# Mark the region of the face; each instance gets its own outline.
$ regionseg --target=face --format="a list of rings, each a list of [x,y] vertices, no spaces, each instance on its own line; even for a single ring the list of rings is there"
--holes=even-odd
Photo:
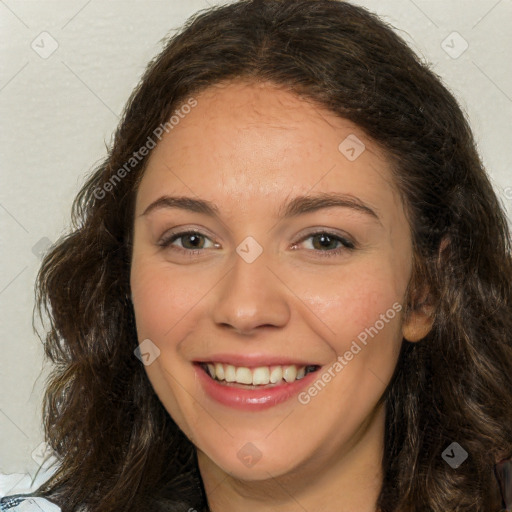
[[[154,354],[144,367],[158,397],[177,424],[194,443],[200,454],[221,470],[244,480],[255,480],[326,467],[355,448],[364,431],[383,436],[383,409],[377,405],[394,370],[404,334],[415,342],[414,324],[404,322],[401,310],[412,268],[412,239],[402,203],[393,183],[390,165],[381,151],[356,125],[272,85],[235,82],[211,87],[195,97],[197,103],[161,140],[151,154],[136,196],[131,286],[139,341]]]

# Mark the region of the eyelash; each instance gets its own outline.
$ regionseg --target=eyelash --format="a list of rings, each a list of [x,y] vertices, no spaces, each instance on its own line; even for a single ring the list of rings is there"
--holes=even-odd
[[[330,238],[341,243],[343,247],[338,247],[337,249],[321,251],[323,250],[310,249],[323,257],[329,257],[336,256],[347,250],[352,251],[356,249],[356,244],[349,240],[337,234],[324,230],[308,234],[296,243],[294,247],[299,243],[303,242],[309,238],[321,235],[326,235]],[[158,242],[158,246],[164,249],[170,247],[173,242],[188,235],[195,235],[207,238],[207,236],[199,231],[191,230],[171,234],[163,238]],[[191,257],[204,251],[206,249],[186,249],[182,247],[175,246],[172,250],[177,250]]]

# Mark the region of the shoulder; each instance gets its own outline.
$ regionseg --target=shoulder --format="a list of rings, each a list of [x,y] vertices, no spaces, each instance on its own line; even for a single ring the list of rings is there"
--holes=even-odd
[[[20,473],[6,474],[0,473],[0,512],[8,511],[11,512],[61,512],[60,507],[45,498],[35,496],[35,492],[38,487],[50,478],[57,468],[57,464],[56,460],[52,460],[53,464],[44,464],[34,478],[27,474]]]

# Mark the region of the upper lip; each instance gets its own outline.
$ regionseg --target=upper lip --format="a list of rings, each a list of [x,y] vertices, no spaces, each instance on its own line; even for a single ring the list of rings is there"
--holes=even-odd
[[[224,353],[220,354],[215,354],[202,358],[195,359],[195,363],[221,363],[228,364],[239,367],[249,367],[278,366],[295,365],[299,367],[304,366],[321,366],[321,365],[311,360],[306,360],[298,358],[293,358],[286,356],[259,354],[233,354]]]

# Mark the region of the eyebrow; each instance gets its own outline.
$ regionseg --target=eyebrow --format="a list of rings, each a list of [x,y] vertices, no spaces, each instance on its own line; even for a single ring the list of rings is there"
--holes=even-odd
[[[318,193],[314,195],[304,195],[298,196],[281,206],[279,216],[283,218],[289,218],[316,211],[326,208],[338,207],[347,208],[366,214],[380,222],[380,218],[375,210],[358,198],[349,194],[333,193]],[[145,216],[151,212],[160,209],[168,209],[175,208],[203,214],[213,217],[220,218],[220,213],[218,207],[213,203],[207,200],[199,199],[183,196],[172,196],[164,195],[153,202],[145,209],[141,216]]]

